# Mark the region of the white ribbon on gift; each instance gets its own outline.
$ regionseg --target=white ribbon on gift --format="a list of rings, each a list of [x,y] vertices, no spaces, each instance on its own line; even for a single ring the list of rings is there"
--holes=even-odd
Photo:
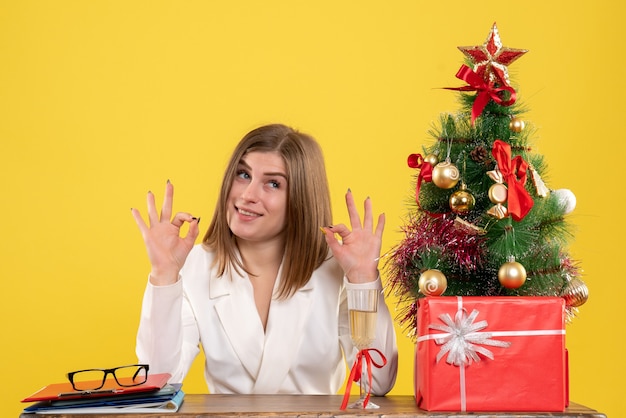
[[[449,314],[443,314],[438,317],[447,325],[429,324],[429,329],[444,331],[444,333],[423,335],[417,338],[418,343],[423,341],[434,340],[437,345],[443,345],[436,358],[437,362],[448,353],[446,363],[460,367],[460,395],[461,411],[466,412],[465,367],[470,365],[474,361],[480,361],[479,353],[493,361],[494,355],[490,350],[479,345],[485,345],[506,348],[510,346],[511,342],[495,340],[491,337],[565,335],[565,329],[481,332],[489,325],[486,320],[473,323],[480,311],[474,310],[469,316],[463,306],[462,297],[457,296],[457,310],[454,321]]]

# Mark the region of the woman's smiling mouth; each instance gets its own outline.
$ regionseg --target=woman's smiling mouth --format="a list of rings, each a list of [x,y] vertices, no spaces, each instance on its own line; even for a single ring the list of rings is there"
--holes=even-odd
[[[253,212],[237,207],[236,208],[239,214],[246,216],[258,217],[261,216],[260,214]]]

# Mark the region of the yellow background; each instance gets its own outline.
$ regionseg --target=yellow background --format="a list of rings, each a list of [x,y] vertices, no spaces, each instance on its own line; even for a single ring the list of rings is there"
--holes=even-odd
[[[278,120],[317,136],[326,151],[336,222],[347,222],[342,196],[349,186],[359,200],[371,195],[376,209],[388,214],[384,243],[386,250],[399,241],[413,171],[406,166],[406,157],[429,141],[427,131],[440,113],[458,110],[455,93],[437,88],[462,85],[454,76],[464,57],[455,47],[482,44],[495,20],[505,46],[531,50],[509,68],[521,101],[530,108],[525,118],[537,127],[535,150],[545,156],[549,166],[548,186],[573,190],[579,202],[570,219],[576,228],[570,252],[582,262],[591,297],[568,331],[572,399],[618,418],[624,409],[624,331],[623,286],[624,188],[624,26],[621,9],[614,0],[578,1],[353,1],[317,0],[219,1],[24,0],[0,2],[0,130],[1,226],[0,253],[2,352],[0,360],[2,416],[16,416],[23,406],[19,400],[47,383],[62,381],[66,371],[87,367],[110,367],[135,361],[134,342],[142,294],[149,267],[141,239],[130,213],[131,206],[145,211],[145,194],[152,189],[160,200],[167,178],[176,185],[175,209],[189,211],[209,224],[222,172],[234,143],[252,127]],[[400,371],[393,394],[412,394],[412,343],[399,329]],[[188,394],[206,391],[199,361],[184,385]]]

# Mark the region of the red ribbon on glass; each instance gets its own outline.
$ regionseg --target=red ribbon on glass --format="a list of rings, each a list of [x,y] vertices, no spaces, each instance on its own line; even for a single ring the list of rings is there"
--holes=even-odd
[[[456,77],[468,83],[470,85],[456,88],[444,88],[449,90],[464,91],[477,91],[478,93],[472,107],[471,122],[473,126],[476,119],[482,112],[490,99],[502,106],[509,106],[516,102],[516,91],[510,86],[506,85],[499,87],[495,87],[493,82],[488,82],[464,64],[458,71]],[[511,94],[509,100],[505,100],[499,95],[503,91],[507,91]]]
[[[432,181],[432,174],[433,166],[429,162],[425,161],[421,154],[410,154],[407,161],[409,167],[419,169],[420,171],[417,180],[415,198],[417,203],[419,204],[419,191],[421,186],[421,182],[424,181],[428,182]]]
[[[525,188],[526,178],[526,174],[529,164],[518,155],[511,160],[511,149],[509,144],[498,139],[493,142],[492,154],[497,162],[498,168],[502,174],[508,186],[508,211],[516,222],[524,218],[533,206],[534,202]]]
[[[363,384],[362,380],[363,361],[366,361],[368,383],[367,390],[367,394],[363,402],[363,407],[367,406],[371,395],[372,379],[372,365],[378,368],[381,368],[386,365],[387,360],[380,350],[373,348],[366,348],[368,349],[363,349],[358,352],[348,380],[344,394],[343,401],[340,408],[342,410],[346,409],[350,397],[351,387],[353,382],[360,382],[361,388]],[[376,352],[381,358],[382,364],[378,363],[371,358],[370,351]]]

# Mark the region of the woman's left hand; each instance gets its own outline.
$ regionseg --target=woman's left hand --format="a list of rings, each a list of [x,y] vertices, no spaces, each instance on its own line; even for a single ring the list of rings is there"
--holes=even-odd
[[[355,205],[354,198],[350,190],[346,194],[346,202],[352,230],[343,224],[328,226],[322,228],[329,246],[334,256],[338,261],[349,281],[353,283],[362,283],[374,281],[378,278],[378,265],[382,244],[382,238],[385,222],[385,213],[379,215],[375,230],[373,224],[372,203],[369,197],[364,201],[364,214],[362,223]],[[340,238],[339,240],[335,235],[336,233]]]

